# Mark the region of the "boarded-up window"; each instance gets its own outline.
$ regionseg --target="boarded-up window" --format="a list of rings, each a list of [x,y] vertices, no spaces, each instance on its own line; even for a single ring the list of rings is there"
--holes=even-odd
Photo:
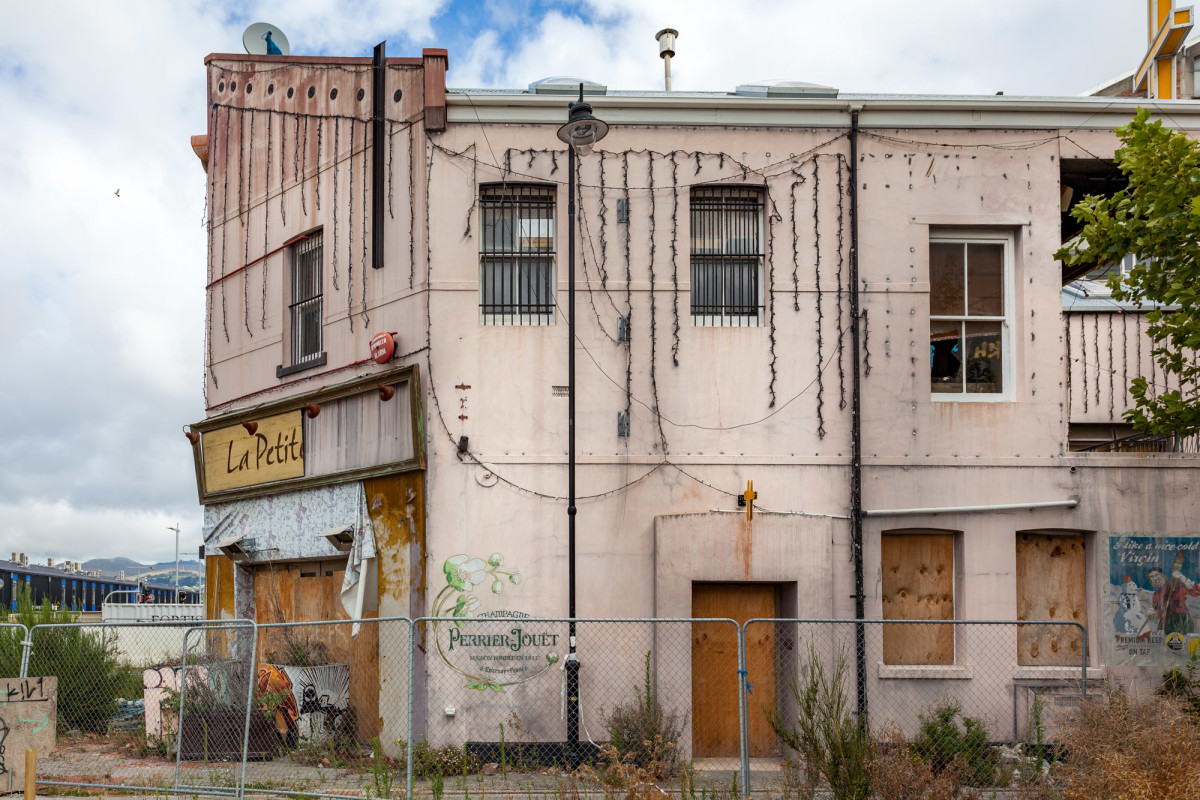
[[[1076,622],[1086,626],[1085,547],[1084,536],[1077,534],[1050,534],[1019,532],[1016,538],[1016,567],[1017,619],[1062,622]],[[1082,659],[1082,634],[1079,628],[1062,626],[1018,625],[1018,664],[1034,666],[1080,666]]]
[[[954,620],[954,533],[883,533],[881,541],[883,618],[887,620]],[[945,665],[954,663],[954,625],[885,625],[883,635],[884,664],[909,665]]]

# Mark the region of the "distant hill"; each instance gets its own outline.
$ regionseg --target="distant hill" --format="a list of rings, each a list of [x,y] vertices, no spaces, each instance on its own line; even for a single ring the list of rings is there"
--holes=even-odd
[[[175,566],[175,561],[146,564],[125,557],[97,558],[81,563],[84,570],[100,570],[106,574],[116,574],[123,569],[128,577],[149,573],[155,573],[169,569],[173,573]],[[179,563],[181,575],[183,571],[204,573],[204,565],[197,560],[181,559]]]
[[[106,575],[117,575],[123,570],[126,578],[144,578],[155,584],[166,585],[174,585],[175,561],[146,564],[124,557],[112,558],[98,558],[83,562],[81,566],[85,570],[99,570]],[[199,587],[203,585],[205,572],[204,565],[196,559],[189,560],[181,559],[179,563],[179,585],[185,587]]]

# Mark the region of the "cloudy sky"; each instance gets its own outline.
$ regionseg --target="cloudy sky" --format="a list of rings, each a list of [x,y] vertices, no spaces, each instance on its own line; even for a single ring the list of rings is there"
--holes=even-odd
[[[522,87],[547,75],[579,75],[617,89],[661,89],[662,69],[653,35],[666,26],[681,31],[672,70],[675,90],[730,90],[738,83],[774,78],[826,83],[847,92],[1075,94],[1135,66],[1146,47],[1145,3],[1137,0],[777,0],[597,0],[591,2],[444,0],[265,0],[241,3],[202,0],[0,1],[0,429],[0,559],[21,550],[34,560],[126,556],[145,561],[173,559],[174,537],[166,526],[181,524],[183,555],[195,558],[201,523],[189,446],[180,427],[204,417],[202,390],[204,172],[189,146],[189,135],[205,132],[205,54],[241,51],[241,31],[252,21],[267,20],[287,32],[294,55],[369,55],[373,44],[386,39],[390,56],[419,55],[423,46],[449,49],[451,87]]]

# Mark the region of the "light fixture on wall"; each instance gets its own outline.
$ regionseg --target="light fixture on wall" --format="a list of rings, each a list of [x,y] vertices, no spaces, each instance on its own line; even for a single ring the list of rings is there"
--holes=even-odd
[[[340,552],[348,552],[353,548],[354,534],[354,525],[345,525],[328,529],[317,535],[317,538],[324,538]]]
[[[242,534],[219,542],[215,545],[219,551],[233,561],[238,562],[249,560],[256,551],[255,547],[256,539],[252,538],[247,539]]]
[[[306,416],[310,419],[314,419],[321,413],[321,406],[318,404],[311,403],[303,405],[303,408]]]
[[[576,652],[576,467],[575,422],[576,371],[575,364],[575,286],[576,164],[577,154],[590,154],[592,146],[608,133],[609,126],[592,115],[592,106],[584,100],[582,82],[579,87],[579,99],[568,105],[568,122],[558,129],[557,136],[568,145],[568,442],[568,603],[569,621],[568,640],[569,652],[563,664],[566,676],[566,757],[573,768],[581,762],[579,750],[580,716],[579,709],[579,663]]]
[[[241,423],[242,425],[248,433],[251,436],[255,435],[258,429],[258,423],[254,421],[245,421]]]
[[[189,429],[185,428],[183,431],[185,435],[193,446],[198,445],[201,439],[200,434]]]
[[[381,386],[378,390],[379,396],[381,401],[386,402],[394,398],[396,391],[395,386]]]

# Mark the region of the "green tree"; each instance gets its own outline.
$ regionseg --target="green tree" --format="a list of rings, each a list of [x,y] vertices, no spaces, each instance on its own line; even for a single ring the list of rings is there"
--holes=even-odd
[[[1087,196],[1072,209],[1071,216],[1085,225],[1077,241],[1061,249],[1056,255],[1068,265],[1119,263],[1128,253],[1137,255],[1135,266],[1126,274],[1112,274],[1108,282],[1115,300],[1153,306],[1146,316],[1153,357],[1162,370],[1178,377],[1180,389],[1165,391],[1140,376],[1131,379],[1130,392],[1136,404],[1124,416],[1138,430],[1156,434],[1191,435],[1200,431],[1200,400],[1197,396],[1200,367],[1196,357],[1200,345],[1200,144],[1182,131],[1166,129],[1141,108],[1130,123],[1115,129],[1123,145],[1115,153],[1116,166],[1128,177],[1128,186],[1110,197]]]

